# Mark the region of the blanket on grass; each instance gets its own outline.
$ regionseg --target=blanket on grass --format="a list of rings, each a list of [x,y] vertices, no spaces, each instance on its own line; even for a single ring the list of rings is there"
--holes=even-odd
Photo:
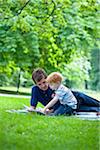
[[[100,120],[100,113],[99,116],[97,112],[74,112],[76,113],[72,116],[75,117],[80,118],[84,120]],[[47,117],[47,114],[46,114],[41,111],[43,109],[40,107],[33,110],[29,111],[29,107],[25,105],[24,104],[24,108],[22,109],[15,110],[15,109],[10,110],[6,110],[6,112],[11,113],[19,113],[17,114],[23,113],[21,114],[33,113],[41,115],[46,115]]]

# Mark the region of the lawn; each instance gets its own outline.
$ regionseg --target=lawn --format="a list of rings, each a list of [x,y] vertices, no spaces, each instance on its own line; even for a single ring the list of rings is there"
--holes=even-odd
[[[30,113],[31,114],[10,114],[6,112],[5,111],[5,110],[12,109],[19,109],[23,107],[23,104],[28,105],[29,105],[29,99],[22,98],[2,97],[1,95],[0,100],[0,149],[3,150],[45,150],[95,150],[99,150],[99,121],[81,120],[77,118],[71,117],[62,116],[58,117],[52,117],[42,116]]]

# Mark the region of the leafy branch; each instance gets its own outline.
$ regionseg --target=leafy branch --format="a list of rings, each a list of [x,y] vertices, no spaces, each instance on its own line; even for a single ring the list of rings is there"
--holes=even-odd
[[[52,2],[54,6],[51,13],[47,15],[49,16],[47,17],[46,17],[44,21],[42,22],[43,24],[48,20],[46,19],[50,18],[50,16],[52,16],[56,8],[56,4],[55,4],[54,0],[52,0]]]
[[[10,19],[14,17],[15,16],[19,16],[22,12],[24,8],[28,5],[31,0],[28,0],[18,11],[15,15],[11,17],[6,17],[2,19]]]
[[[20,15],[23,10],[28,4],[31,0],[28,0],[24,5],[23,7],[22,5],[22,7],[18,12],[16,15],[16,16]]]

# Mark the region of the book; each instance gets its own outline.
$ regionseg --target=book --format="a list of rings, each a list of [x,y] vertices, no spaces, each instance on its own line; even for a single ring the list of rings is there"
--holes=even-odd
[[[17,109],[19,110],[14,109],[10,110],[6,110],[6,112],[11,113],[29,113],[34,112],[41,115],[45,115],[46,114],[42,112],[43,107],[42,109],[41,107],[34,109],[30,109],[30,107],[29,107],[25,105],[24,104],[24,108],[22,109]]]

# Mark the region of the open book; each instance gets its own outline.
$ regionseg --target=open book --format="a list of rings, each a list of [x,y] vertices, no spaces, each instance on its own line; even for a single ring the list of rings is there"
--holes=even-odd
[[[43,107],[42,109],[41,107],[34,109],[30,109],[30,107],[29,107],[25,105],[24,104],[24,108],[22,109],[17,109],[19,110],[14,109],[10,110],[6,110],[6,112],[13,113],[25,113],[34,112],[41,115],[45,115],[46,114],[42,112]]]
[[[35,109],[31,109],[30,111],[30,107],[29,107],[25,105],[24,104],[24,109],[25,109],[29,112],[35,112],[39,114],[45,115],[46,114],[42,112],[43,108],[39,107]]]

